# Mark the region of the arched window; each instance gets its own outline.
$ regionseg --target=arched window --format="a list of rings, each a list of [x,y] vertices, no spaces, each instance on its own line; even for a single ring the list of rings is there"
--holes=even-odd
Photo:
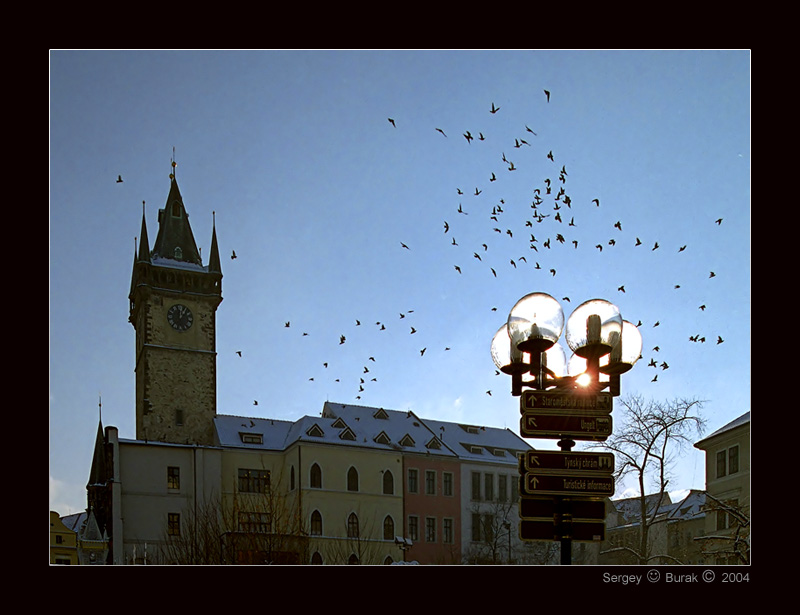
[[[312,556],[311,560],[311,564],[314,565],[321,565],[323,564],[322,557],[319,552],[315,552]]]
[[[359,564],[359,560],[356,554],[351,554],[351,555],[348,560],[348,565],[357,565]]]
[[[390,470],[385,470],[383,477],[383,494],[393,495],[394,493],[393,476]]]
[[[351,513],[348,518],[347,525],[347,536],[350,538],[359,538],[359,523],[357,515],[355,513]]]
[[[358,481],[359,479],[357,470],[353,466],[348,470],[347,479],[347,491],[359,491],[359,486]]]
[[[311,488],[322,488],[322,476],[321,469],[318,464],[314,463],[311,467],[310,472],[310,484]]]
[[[387,556],[384,561],[384,565],[391,565],[393,562],[393,560],[391,556]]]
[[[383,538],[386,540],[392,540],[394,537],[394,522],[392,516],[388,516],[384,519],[383,530]]]
[[[316,509],[311,516],[310,531],[311,535],[318,536],[322,535],[322,518],[320,512]]]

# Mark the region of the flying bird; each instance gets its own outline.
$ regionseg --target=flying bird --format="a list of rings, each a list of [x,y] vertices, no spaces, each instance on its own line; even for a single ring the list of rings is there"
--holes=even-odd
[[[655,242],[654,247],[652,249],[653,251],[659,248],[659,246],[658,242]]]
[[[556,270],[554,269],[550,269],[550,271],[553,277],[554,276],[556,275]]]
[[[406,249],[410,249],[405,243],[401,242],[400,242],[402,247]]]
[[[426,348],[424,348],[420,350],[420,355],[423,356],[426,350]]]
[[[444,232],[447,233],[449,229],[449,225],[446,220],[445,222],[444,220]]]
[[[341,335],[339,344],[341,345],[345,343],[346,339],[344,335]]]
[[[457,265],[454,266],[456,271],[460,274],[461,274],[461,270],[459,266]]]
[[[495,114],[500,108],[495,106],[495,105],[492,101],[492,106],[490,112],[490,113]]]
[[[234,249],[234,252],[233,250],[230,258],[232,259],[232,260],[237,258],[237,256]]]
[[[390,118],[387,118],[389,122],[394,126],[392,127],[396,127],[396,125],[394,119]]]
[[[240,351],[236,351],[236,353],[240,358],[242,355],[242,351],[238,350]]]
[[[623,285],[619,287],[618,290],[619,291],[624,293],[625,292],[625,288],[624,285]]]
[[[122,183],[123,181],[120,174],[119,176],[118,174],[118,180],[117,178],[116,183]]]
[[[596,198],[592,200],[593,204],[594,202],[597,207],[601,206],[600,205],[599,199]]]
[[[718,225],[721,225],[723,218],[720,218],[715,221]]]
[[[526,125],[526,129],[528,133],[529,132],[537,136],[537,133],[536,133]]]
[[[543,90],[546,96],[547,101],[549,104],[550,97],[550,93],[547,89]]]
[[[715,276],[716,274],[712,271],[711,270],[709,277],[710,278],[716,277]]]
[[[469,144],[473,138],[470,132],[468,131],[466,131],[463,136],[464,136],[466,140],[467,140]]]
[[[720,344],[724,342],[723,338],[720,337],[722,336],[718,336],[717,343],[718,344]]]
[[[442,129],[438,128],[436,128],[436,131],[440,132],[443,136],[447,137],[447,136]]]
[[[552,161],[554,161],[554,159],[553,154],[551,149],[546,157]]]

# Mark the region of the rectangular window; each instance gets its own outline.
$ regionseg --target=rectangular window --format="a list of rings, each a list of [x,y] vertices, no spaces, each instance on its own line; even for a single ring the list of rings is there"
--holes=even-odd
[[[498,478],[498,499],[503,502],[508,501],[508,491],[507,487],[508,477],[507,475],[500,475]]]
[[[739,470],[739,449],[738,445],[731,447],[728,451],[728,473],[731,474],[737,473]]]
[[[418,493],[418,469],[408,469],[408,493]]]
[[[494,475],[490,474],[484,474],[484,497],[486,501],[492,501],[494,498],[494,488],[493,490],[494,482]]]
[[[471,479],[472,479],[471,483],[472,493],[471,498],[475,501],[480,501],[481,497],[480,496],[481,489],[480,478],[480,473],[476,472],[472,472]]]
[[[170,536],[180,536],[180,513],[168,513],[168,517],[167,521],[168,525],[167,530],[167,534]]]
[[[426,470],[425,475],[425,491],[426,495],[436,495],[436,472],[432,470]]]
[[[240,492],[249,493],[259,493],[264,494],[268,493],[270,485],[270,472],[267,470],[245,469],[238,469],[238,488]]]
[[[454,478],[453,473],[449,472],[443,472],[443,495],[448,496],[453,496],[454,494],[453,488],[454,484],[453,480]]]
[[[168,489],[172,489],[176,490],[180,489],[180,467],[170,466],[167,469],[167,485]]]
[[[473,542],[477,542],[481,540],[481,515],[478,513],[473,513],[471,517],[471,539]]]
[[[419,518],[413,515],[408,517],[408,528],[409,538],[413,541],[419,541]]]
[[[450,544],[454,543],[454,525],[453,527],[454,520],[451,518],[443,518],[443,543]]]
[[[726,451],[719,451],[716,456],[717,468],[717,478],[720,478],[726,476],[726,455],[727,455]]]
[[[176,409],[175,412],[175,422],[176,426],[182,426],[183,424],[183,410],[181,409]]]
[[[271,521],[268,513],[248,512],[240,512],[238,516],[238,531],[248,533],[269,533],[271,529]]]
[[[436,542],[436,518],[432,517],[426,517],[425,540],[430,543]]]

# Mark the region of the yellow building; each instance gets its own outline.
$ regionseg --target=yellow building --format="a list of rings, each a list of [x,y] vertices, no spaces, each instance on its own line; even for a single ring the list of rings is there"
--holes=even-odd
[[[77,533],[69,528],[62,522],[58,513],[50,510],[50,563],[62,565],[78,565],[77,539]]]

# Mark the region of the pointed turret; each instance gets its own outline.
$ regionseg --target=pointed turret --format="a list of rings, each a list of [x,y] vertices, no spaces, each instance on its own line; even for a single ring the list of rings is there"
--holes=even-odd
[[[208,271],[214,273],[221,273],[221,265],[216,234],[215,225],[215,215],[213,212],[214,217],[212,224],[212,235],[210,255],[209,258]]]
[[[171,185],[165,208],[159,211],[159,229],[152,253],[152,258],[160,258],[195,264],[202,265],[201,257],[194,238],[177,182],[173,175]]]
[[[146,225],[145,208],[145,203],[143,200],[142,220],[139,245],[137,258],[139,261],[150,262],[150,251]]]

